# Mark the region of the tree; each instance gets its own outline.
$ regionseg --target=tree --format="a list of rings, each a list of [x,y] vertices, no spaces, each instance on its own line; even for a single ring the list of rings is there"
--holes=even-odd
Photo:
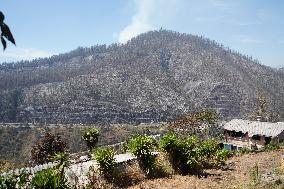
[[[59,153],[65,152],[67,146],[66,142],[62,141],[60,137],[60,136],[47,132],[42,139],[39,140],[32,148],[31,153],[31,157],[32,161],[36,164],[42,164],[47,162],[51,160],[52,157]]]
[[[91,155],[92,151],[95,147],[98,141],[99,133],[99,131],[95,128],[89,128],[85,130],[82,135],[83,140],[85,141],[88,148],[89,148],[90,153]]]
[[[220,134],[220,129],[216,126],[217,118],[218,120],[217,113],[205,110],[204,111],[196,112],[192,114],[185,116],[183,116],[175,120],[167,125],[169,131],[173,132],[179,135],[180,136],[186,137],[192,135],[196,135],[201,138],[216,137]]]
[[[1,35],[1,42],[3,46],[4,51],[5,50],[7,46],[7,43],[5,39],[6,39],[15,45],[16,45],[16,43],[8,25],[4,23],[5,16],[4,15],[0,10],[0,19]]]
[[[279,115],[277,112],[273,111],[271,107],[271,103],[267,100],[267,98],[261,95],[259,95],[256,97],[256,101],[255,108],[248,116],[248,120],[249,119],[253,121],[259,120],[260,121],[275,122],[279,121]]]

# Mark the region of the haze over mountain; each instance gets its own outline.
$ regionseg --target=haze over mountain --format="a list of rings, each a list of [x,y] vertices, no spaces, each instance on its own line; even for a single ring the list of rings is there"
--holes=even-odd
[[[244,117],[254,108],[255,99],[258,94],[264,95],[271,103],[273,111],[281,112],[281,118],[284,119],[284,74],[279,70],[262,65],[258,61],[224,47],[216,42],[202,37],[164,30],[148,32],[135,37],[125,44],[115,44],[108,46],[102,45],[89,48],[79,48],[68,53],[47,58],[0,65],[0,122],[30,122],[67,123],[114,122],[138,122],[165,121],[190,112],[202,109],[215,109],[223,118]]]

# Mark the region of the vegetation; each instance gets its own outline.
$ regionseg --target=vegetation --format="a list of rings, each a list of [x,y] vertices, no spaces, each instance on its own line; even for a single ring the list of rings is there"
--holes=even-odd
[[[55,125],[49,125],[43,126],[38,124],[27,126],[24,124],[20,124],[20,127],[6,126],[0,126],[0,160],[8,160],[12,163],[17,167],[22,167],[30,161],[31,150],[34,145],[41,137],[45,132],[49,132],[60,136],[61,140],[66,142],[69,149],[70,153],[79,153],[84,152],[88,150],[86,143],[82,138],[82,134],[87,128],[96,127],[100,132],[99,140],[96,146],[103,146],[117,143],[128,140],[132,137],[138,134],[143,134],[146,127],[150,127],[151,132],[149,134],[151,135],[160,134],[165,131],[159,131],[159,124],[142,124],[137,126],[128,124],[102,124],[80,125],[76,124],[70,125],[61,124]],[[118,148],[118,153],[120,153],[124,150]]]
[[[83,133],[82,137],[85,142],[86,142],[87,146],[89,148],[90,154],[92,151],[95,147],[98,142],[99,132],[96,128],[89,128],[87,129],[83,132]]]
[[[251,181],[252,180],[254,185],[255,185],[259,184],[260,180],[260,176],[259,167],[257,163],[255,163],[251,169],[250,172]]]
[[[167,125],[167,127],[170,131],[175,133],[179,136],[181,137],[185,137],[191,135],[195,135],[202,139],[208,138],[219,137],[221,136],[222,130],[216,123],[218,118],[216,112],[209,111],[205,110],[207,111],[201,111],[193,113],[187,116],[183,116],[171,122]]]
[[[155,161],[155,157],[152,153],[155,147],[155,141],[151,138],[147,136],[138,135],[130,140],[128,144],[128,148],[131,153],[135,156],[137,157],[139,164],[140,168],[145,172],[147,176],[151,176],[152,172],[154,168]]]
[[[61,139],[58,135],[56,135],[47,132],[33,147],[31,151],[31,157],[32,161],[36,164],[42,164],[50,161],[51,157],[59,153],[61,153],[65,152],[67,144],[63,141]]]
[[[256,102],[254,110],[248,115],[248,118],[251,120],[255,121],[257,120],[269,122],[278,122],[280,119],[280,117],[276,110],[274,109],[273,105],[269,102],[267,98],[261,95],[258,95],[256,99]]]
[[[0,19],[1,35],[1,42],[3,46],[4,51],[5,50],[7,46],[7,44],[6,39],[15,45],[16,45],[14,38],[10,30],[10,29],[7,24],[4,23],[5,16],[4,15],[0,10]]]
[[[99,170],[102,175],[106,178],[109,179],[113,177],[113,173],[115,168],[115,164],[114,153],[112,149],[110,148],[99,148],[94,152],[93,156],[93,160],[94,158],[99,164]]]
[[[70,164],[69,154],[68,154],[64,152],[59,152],[61,153],[58,153],[51,157],[52,162],[53,161],[57,161],[58,163],[56,167],[55,167],[58,171],[61,178],[65,177],[64,176],[64,170],[66,166],[67,168]]]
[[[32,178],[31,183],[32,188],[43,189],[70,189],[70,187],[67,181],[64,176],[62,177],[58,171],[58,170],[50,168],[36,173],[34,177]]]
[[[283,72],[262,65],[250,57],[233,51],[213,41],[200,36],[189,35],[165,30],[147,32],[140,35],[125,44],[99,45],[88,48],[79,48],[71,52],[50,57],[13,63],[4,63],[0,65],[0,122],[5,122],[72,123],[132,123],[168,121],[189,111],[197,111],[203,108],[214,109],[218,108],[221,118],[243,117],[249,113],[254,106],[257,90],[261,94],[271,94],[271,101],[275,107],[275,111],[280,112],[280,120],[284,119],[283,107],[284,85]],[[143,95],[139,92],[143,89]]]
[[[0,188],[3,189],[1,188],[6,189],[12,189],[16,188],[17,182],[17,177],[16,179],[15,175],[9,175],[5,176],[0,176]]]
[[[27,185],[29,175],[25,172],[27,171],[22,171],[18,174],[20,175],[16,175],[12,173],[11,173],[7,175],[3,176],[0,175],[0,188],[3,189],[12,189],[19,188],[21,189],[26,187]]]
[[[177,172],[183,174],[194,173],[198,173],[204,168],[214,166],[218,166],[224,164],[228,157],[231,155],[229,151],[221,149],[216,141],[211,139],[206,140],[202,142],[195,136],[191,136],[186,139],[182,139],[177,137],[177,135],[173,133],[169,133],[162,138],[160,142],[160,146],[168,155],[173,169]]]

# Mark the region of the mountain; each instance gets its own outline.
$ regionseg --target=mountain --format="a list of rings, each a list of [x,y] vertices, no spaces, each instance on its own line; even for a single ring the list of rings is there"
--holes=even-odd
[[[211,40],[201,37],[164,30],[147,32],[136,37],[125,44],[100,45],[87,48],[79,48],[71,52],[47,58],[13,63],[7,63],[0,65],[0,122],[40,122],[57,123],[130,122],[139,122],[164,121],[172,119],[178,116],[202,109],[212,109],[217,111],[221,117],[226,119],[246,116],[253,109],[257,94],[265,95],[272,106],[273,111],[281,112],[281,118],[284,119],[284,74],[278,70],[262,65],[258,61],[229,49]]]

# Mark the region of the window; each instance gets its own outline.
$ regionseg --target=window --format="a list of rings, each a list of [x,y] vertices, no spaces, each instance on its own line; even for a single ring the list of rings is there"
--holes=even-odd
[[[258,135],[253,135],[252,138],[253,140],[257,140],[260,141],[261,137]]]
[[[271,137],[265,137],[265,145],[269,144],[271,141]]]
[[[244,132],[243,134],[240,130],[239,132],[233,131],[229,131],[228,134],[233,137],[244,137]]]

